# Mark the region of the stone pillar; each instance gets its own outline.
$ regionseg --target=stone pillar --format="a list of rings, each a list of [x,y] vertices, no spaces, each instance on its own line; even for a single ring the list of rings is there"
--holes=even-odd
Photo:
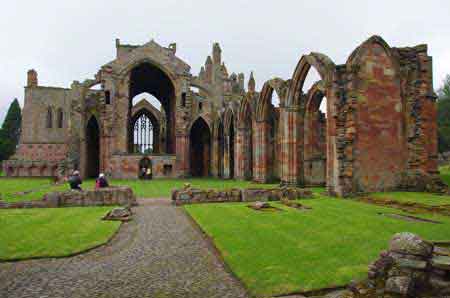
[[[128,124],[130,115],[129,114],[129,89],[128,78],[126,79],[121,79],[118,85],[118,88],[116,96],[113,100],[114,109],[115,113],[115,151],[121,153],[128,153]]]
[[[212,138],[213,138],[212,142],[211,155],[211,175],[214,177],[219,177],[219,151],[219,139],[218,133],[213,133]]]
[[[190,147],[189,134],[181,133],[177,133],[176,136],[176,171],[179,178],[186,177],[190,176]]]
[[[255,162],[254,171],[254,180],[260,183],[264,183],[268,182],[270,178],[269,167],[269,158],[272,158],[269,155],[268,133],[269,125],[266,121],[256,122],[255,137],[255,149],[254,164]]]
[[[245,133],[245,128],[239,127],[238,128],[236,132],[236,141],[235,146],[236,150],[235,159],[235,177],[238,179],[242,179],[243,181],[246,177],[245,176],[245,159],[246,159],[244,139],[246,134]]]
[[[301,172],[303,169],[303,165],[301,159],[301,152],[303,139],[300,135],[300,113],[298,107],[284,107],[280,109],[280,118],[284,120],[281,123],[283,132],[281,142],[281,164],[282,162],[280,179],[283,184],[292,185],[297,185],[302,183]]]
[[[223,178],[228,179],[232,178],[231,177],[231,173],[230,154],[230,136],[228,135],[224,135],[224,147],[223,166]]]

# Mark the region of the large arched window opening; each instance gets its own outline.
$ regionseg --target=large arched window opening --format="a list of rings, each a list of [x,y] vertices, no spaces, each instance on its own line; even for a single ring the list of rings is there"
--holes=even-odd
[[[145,62],[132,69],[130,74],[129,105],[130,117],[131,121],[129,121],[130,132],[129,139],[129,149],[132,153],[134,150],[134,122],[131,116],[131,112],[133,105],[133,101],[135,97],[144,93],[150,94],[160,102],[161,108],[164,112],[166,117],[166,125],[165,136],[164,138],[166,146],[165,146],[167,153],[172,154],[175,152],[175,105],[176,101],[175,94],[175,90],[171,79],[159,68],[149,63]]]
[[[86,170],[85,172],[87,177],[98,177],[100,170],[100,132],[98,123],[95,117],[93,115],[89,120],[86,127]]]
[[[327,100],[323,91],[318,88],[321,83],[316,83],[308,93],[307,98],[305,114],[304,137],[304,177],[306,185],[316,185],[325,186],[326,184],[327,150],[327,127],[326,110]]]
[[[195,177],[209,176],[210,164],[210,153],[211,137],[210,130],[208,125],[203,118],[199,117],[193,124],[191,128],[190,135],[190,165],[191,175]]]
[[[133,127],[133,153],[137,153],[148,154],[153,153],[154,149],[154,139],[153,135],[154,131],[153,125],[149,117],[144,113],[143,113],[134,120]]]

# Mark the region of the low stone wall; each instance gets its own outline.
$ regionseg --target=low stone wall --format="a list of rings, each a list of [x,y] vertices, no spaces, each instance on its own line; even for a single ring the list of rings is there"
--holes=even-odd
[[[0,208],[4,209],[21,208],[47,208],[70,207],[93,206],[110,206],[114,205],[131,206],[137,205],[136,198],[131,188],[118,186],[120,187],[112,187],[95,190],[89,190],[77,191],[73,190],[62,192],[53,192],[47,194],[40,200],[13,202],[6,202],[0,201]]]
[[[307,189],[285,187],[266,189],[261,188],[237,189],[221,190],[223,191],[215,190],[209,190],[193,189],[188,187],[181,190],[172,190],[172,200],[175,205],[191,204],[196,203],[206,203],[229,202],[243,202],[266,201],[278,201],[284,198],[291,200],[302,198],[312,198],[312,192]]]

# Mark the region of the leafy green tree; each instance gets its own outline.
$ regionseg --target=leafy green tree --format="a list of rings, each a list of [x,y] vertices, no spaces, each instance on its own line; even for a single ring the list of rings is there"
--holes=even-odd
[[[437,103],[438,113],[437,119],[438,123],[438,134],[439,148],[439,152],[443,152],[450,151],[450,75],[447,75],[444,81],[443,85],[438,91],[438,99]]]
[[[0,130],[0,161],[8,158],[14,153],[18,143],[20,135],[22,118],[20,105],[17,99],[14,99],[9,108],[2,126]]]

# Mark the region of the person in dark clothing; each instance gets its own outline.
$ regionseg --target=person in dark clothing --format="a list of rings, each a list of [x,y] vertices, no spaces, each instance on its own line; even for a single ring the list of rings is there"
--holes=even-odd
[[[82,184],[82,180],[78,171],[74,171],[72,175],[69,177],[68,181],[71,189],[74,190],[82,190],[80,186]]]
[[[108,182],[104,174],[102,173],[100,173],[99,177],[96,181],[96,188],[104,188],[109,186]]]

